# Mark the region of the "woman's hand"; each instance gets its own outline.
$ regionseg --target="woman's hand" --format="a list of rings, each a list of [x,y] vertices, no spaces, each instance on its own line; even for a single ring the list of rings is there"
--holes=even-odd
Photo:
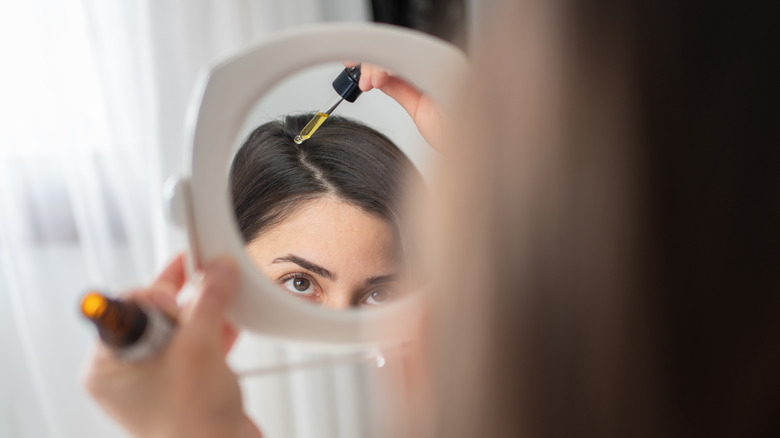
[[[401,105],[412,118],[420,133],[433,148],[442,151],[443,146],[441,142],[445,121],[444,112],[438,104],[426,94],[412,85],[381,67],[367,63],[361,63],[360,89],[365,92],[375,88],[382,91]],[[346,62],[344,66],[351,67],[358,64]]]
[[[89,361],[84,380],[86,388],[106,412],[136,437],[260,437],[260,432],[244,414],[237,378],[227,366],[224,355],[236,335],[224,327],[225,313],[237,290],[238,276],[236,265],[228,258],[217,259],[205,267],[204,276],[195,299],[180,310],[176,304],[175,297],[186,281],[182,257],[178,256],[148,288],[130,293],[128,297],[158,307],[177,320],[178,327],[170,343],[159,356],[140,362],[125,362],[118,360],[104,345],[99,344]]]

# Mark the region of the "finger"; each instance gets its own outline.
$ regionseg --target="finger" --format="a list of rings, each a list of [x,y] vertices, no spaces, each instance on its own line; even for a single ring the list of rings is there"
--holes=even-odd
[[[382,69],[377,69],[372,73],[371,82],[371,86],[374,88],[380,89],[385,86],[390,78],[389,74],[386,70]]]
[[[361,74],[358,85],[361,91],[366,92],[372,89],[371,85],[373,70],[373,65],[364,63],[361,66]]]
[[[237,291],[239,280],[237,264],[227,257],[219,257],[208,264],[204,269],[203,279],[194,301],[185,311],[181,318],[185,320],[183,330],[205,342],[212,342],[220,348],[222,328],[221,326],[228,308]]]
[[[178,319],[180,311],[179,307],[176,301],[176,295],[171,292],[169,287],[161,288],[150,287],[145,289],[135,289],[123,292],[119,295],[119,299],[133,301],[157,308],[174,320]]]
[[[419,103],[423,93],[420,90],[401,79],[396,77],[388,76],[386,83],[380,88],[383,92],[392,98],[402,106],[410,115],[414,119],[416,115]]]
[[[351,68],[356,66],[361,63],[360,62],[354,61],[342,61],[343,65],[347,68]]]
[[[184,262],[184,257],[183,253],[180,253],[170,262],[150,286],[151,289],[166,291],[175,297],[186,282],[186,272]]]
[[[239,333],[237,329],[233,325],[226,321],[223,321],[222,328],[222,332],[223,352],[226,356],[232,349],[238,337]]]
[[[175,296],[166,291],[162,291],[151,289],[147,296],[147,302],[163,312],[174,321],[178,319],[180,311]]]
[[[110,374],[112,369],[116,367],[115,363],[116,361],[113,352],[109,351],[102,343],[97,343],[89,354],[86,361],[81,366],[79,379],[83,387],[95,398],[99,398],[105,389],[105,375]]]

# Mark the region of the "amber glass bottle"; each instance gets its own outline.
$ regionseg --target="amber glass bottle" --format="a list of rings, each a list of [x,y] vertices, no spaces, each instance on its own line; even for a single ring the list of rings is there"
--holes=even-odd
[[[140,305],[134,301],[109,298],[100,293],[91,291],[84,296],[81,303],[81,313],[96,325],[101,339],[105,345],[114,350],[118,357],[124,360],[133,361],[142,360],[153,356],[163,349],[170,339],[174,331],[175,326],[172,320],[157,309]]]

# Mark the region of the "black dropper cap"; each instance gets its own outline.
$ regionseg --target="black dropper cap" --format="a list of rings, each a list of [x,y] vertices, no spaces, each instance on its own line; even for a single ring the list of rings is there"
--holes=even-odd
[[[354,102],[362,92],[359,87],[359,83],[361,72],[359,63],[357,66],[349,68],[345,68],[333,82],[332,85],[335,91],[345,100],[349,102]]]

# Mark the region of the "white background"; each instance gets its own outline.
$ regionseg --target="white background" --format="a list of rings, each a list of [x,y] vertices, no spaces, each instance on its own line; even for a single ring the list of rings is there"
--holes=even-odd
[[[363,21],[369,16],[366,2],[355,0],[138,0],[29,0],[0,2],[0,272],[0,437],[104,437],[125,436],[84,393],[78,382],[80,364],[96,337],[94,329],[78,317],[77,303],[87,287],[99,287],[114,292],[149,281],[156,271],[185,245],[181,233],[173,230],[163,213],[160,188],[168,176],[182,173],[184,113],[193,83],[200,69],[268,38],[281,30],[321,21]],[[402,372],[391,363],[380,370],[370,364],[337,366],[243,380],[248,408],[268,437],[351,437],[399,434],[393,418],[386,416],[379,375]],[[406,120],[402,109],[375,109],[372,102],[383,97],[364,94],[352,108],[346,103],[337,111],[375,124],[401,145],[411,145],[411,155],[423,164],[431,158],[412,132],[394,130]],[[293,347],[242,338],[231,361],[251,367],[258,364],[288,363],[320,357]],[[320,95],[330,93],[308,76],[301,85],[281,91],[265,112],[311,111],[324,102]],[[320,74],[332,82],[332,71]]]

